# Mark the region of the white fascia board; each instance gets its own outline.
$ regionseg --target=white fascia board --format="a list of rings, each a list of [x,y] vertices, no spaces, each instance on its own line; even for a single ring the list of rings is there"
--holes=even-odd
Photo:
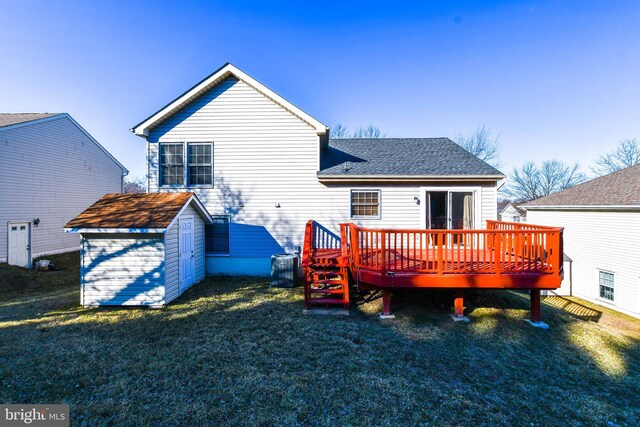
[[[128,234],[132,233],[139,234],[151,233],[156,234],[164,234],[167,229],[165,228],[65,228],[65,233],[123,233]]]
[[[343,182],[348,181],[371,182],[396,182],[443,181],[453,182],[468,181],[484,181],[495,182],[504,177],[499,175],[493,176],[482,175],[476,176],[406,176],[382,175],[355,175],[351,176],[339,175],[322,175],[318,174],[317,177],[319,181],[326,182]]]
[[[616,211],[636,211],[640,210],[640,205],[559,205],[537,206],[522,206],[520,207],[528,211],[531,210],[560,210],[564,211],[569,210],[581,210]]]
[[[181,209],[175,216],[170,223],[166,228],[167,231],[178,221],[180,217],[189,205],[193,202],[195,203],[195,209],[203,218],[207,224],[213,224],[213,219],[204,206],[193,192],[190,198],[184,205]]]
[[[164,120],[207,91],[229,76],[232,75],[244,82],[305,122],[315,129],[318,135],[326,134],[328,127],[317,120],[271,90],[267,87],[240,70],[228,62],[221,68],[154,114],[147,119],[132,128],[131,131],[138,136],[144,137],[148,136],[150,130],[157,123]]]

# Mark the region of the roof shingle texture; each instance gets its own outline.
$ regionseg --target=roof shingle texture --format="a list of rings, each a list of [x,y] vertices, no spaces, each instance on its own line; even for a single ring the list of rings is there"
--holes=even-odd
[[[143,193],[129,194],[113,193],[107,194],[65,225],[66,228],[166,228],[185,205],[194,193]]]
[[[640,206],[640,164],[600,177],[599,177],[551,195],[537,199],[521,205],[526,208],[539,206]]]
[[[331,139],[327,150],[321,153],[321,167],[318,176],[338,176],[342,177],[357,176],[504,176],[500,171],[470,153],[448,138],[381,138],[377,139]]]
[[[40,119],[58,115],[62,113],[0,113],[0,127],[3,127]]]

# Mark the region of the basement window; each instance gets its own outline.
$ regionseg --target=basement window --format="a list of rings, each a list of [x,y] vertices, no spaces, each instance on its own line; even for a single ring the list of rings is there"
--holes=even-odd
[[[213,224],[205,226],[205,252],[209,255],[229,255],[230,241],[230,215],[219,215],[217,216],[212,216],[213,220]]]
[[[614,273],[602,271],[599,271],[599,296],[604,299],[612,301],[614,300],[614,281],[615,277]]]
[[[380,217],[380,190],[351,190],[350,203],[350,217],[356,219],[360,218],[379,219]]]

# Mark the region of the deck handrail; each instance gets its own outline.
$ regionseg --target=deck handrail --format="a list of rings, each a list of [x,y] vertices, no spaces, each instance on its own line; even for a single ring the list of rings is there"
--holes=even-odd
[[[437,274],[478,273],[499,275],[509,273],[529,273],[560,274],[562,270],[562,237],[563,229],[558,227],[540,226],[529,224],[487,221],[487,230],[442,230],[380,229],[360,227],[350,223],[341,225],[341,235],[348,236],[348,241],[343,237],[343,252],[348,254],[350,265],[355,268],[365,268],[385,274],[389,272],[396,273],[408,272]]]

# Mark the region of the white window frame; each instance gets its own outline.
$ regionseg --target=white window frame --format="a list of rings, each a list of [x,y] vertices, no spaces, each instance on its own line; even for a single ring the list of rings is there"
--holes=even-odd
[[[158,146],[158,186],[161,188],[182,188],[186,186],[185,175],[185,148],[184,143],[166,142],[160,142]],[[181,146],[182,144],[183,150],[182,154],[183,158],[182,160],[183,174],[183,184],[163,184],[163,172],[162,149],[162,145],[169,146],[169,145],[176,146]]]
[[[601,269],[597,269],[598,273],[598,299],[610,303],[615,303],[615,273],[609,270]],[[601,282],[601,277],[603,273],[612,276],[612,282],[610,286]],[[612,298],[610,299],[605,297],[601,295],[601,287],[611,288]]]
[[[185,142],[185,178],[186,178],[185,182],[187,187],[194,188],[213,188],[214,176],[213,164],[214,148],[212,142]],[[191,165],[189,162],[189,145],[207,145],[211,147],[211,158],[209,164],[194,164],[197,166],[211,166],[211,184],[190,184],[190,174],[189,169]]]
[[[194,141],[185,141],[181,142],[159,142],[158,149],[158,188],[214,188],[214,143],[206,141],[202,142]],[[189,173],[189,145],[207,145],[211,146],[211,160],[210,164],[211,168],[211,184],[195,184],[191,185],[189,181],[190,176]],[[161,146],[164,145],[183,145],[183,184],[178,184],[162,185],[162,167]],[[209,166],[208,164],[204,164],[204,166]]]
[[[355,188],[350,190],[349,195],[349,201],[350,219],[364,219],[377,220],[381,219],[382,205],[381,189],[359,188]],[[353,215],[353,193],[364,193],[377,193],[378,199],[378,215]]]
[[[227,214],[220,215],[210,215],[213,219],[222,217],[227,218],[228,238],[228,253],[217,253],[207,252],[206,245],[206,227],[205,230],[205,256],[218,257],[225,257],[230,256],[231,252],[231,232],[230,228],[231,222],[231,215]]]

